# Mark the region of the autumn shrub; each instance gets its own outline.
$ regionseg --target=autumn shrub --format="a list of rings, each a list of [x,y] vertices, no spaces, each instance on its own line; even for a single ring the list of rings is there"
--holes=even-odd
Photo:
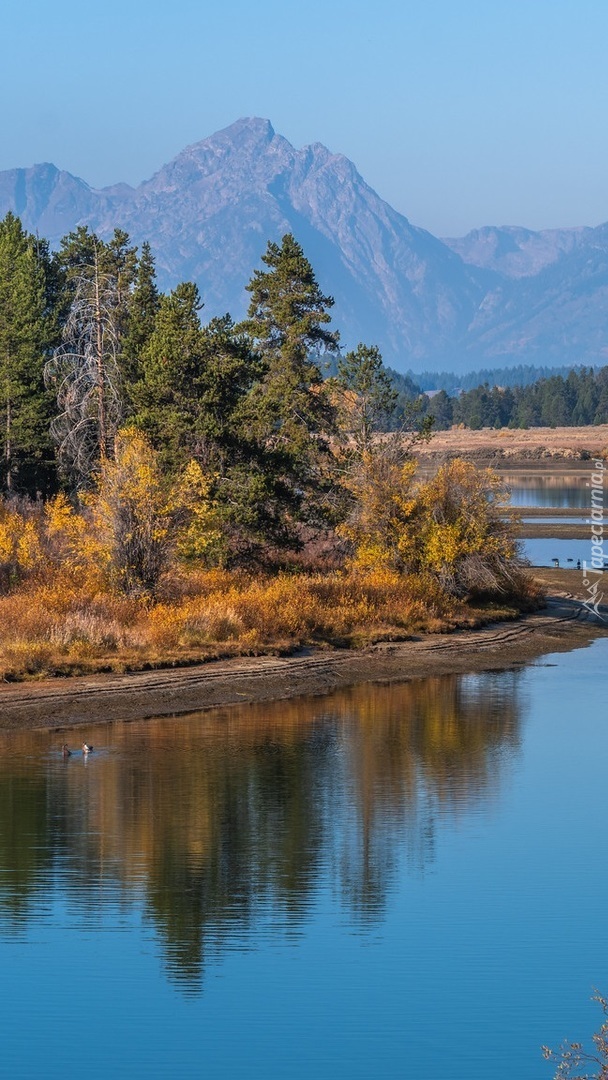
[[[354,634],[399,634],[420,628],[431,619],[444,629],[453,624],[459,610],[456,602],[442,591],[433,578],[406,578],[391,571],[377,570],[369,574],[335,572],[327,575],[281,574],[273,577],[260,575],[248,578],[241,574],[236,583],[229,584],[230,576],[222,577],[219,590],[206,590],[201,595],[184,597],[181,602],[156,605],[149,615],[150,636],[154,644],[174,647],[186,644],[203,644],[215,641],[244,641],[262,644],[284,641],[295,643],[348,638]]]
[[[491,595],[515,593],[521,577],[521,552],[515,536],[513,522],[506,517],[509,497],[499,476],[490,469],[481,470],[471,463],[456,458],[439,469],[435,477],[417,489],[413,528],[405,532],[402,544],[404,559],[409,569],[416,571],[422,570],[436,575],[443,589],[456,596],[471,594]]]
[[[45,504],[43,539],[47,561],[47,570],[60,568],[62,574],[81,586],[103,588],[105,583],[110,557],[109,553],[85,506],[80,511],[61,493]]]
[[[37,504],[29,504],[20,500],[0,500],[0,590],[4,592],[16,585],[33,573],[42,563],[44,555],[41,533],[40,508]]]
[[[126,595],[69,566],[55,569],[45,578],[33,578],[0,599],[0,669],[6,677],[64,670],[95,670],[96,666],[133,667],[216,655],[288,648],[307,643],[360,644],[367,641],[404,638],[416,632],[445,630],[478,621],[459,600],[447,594],[433,574],[404,575],[384,567],[370,571],[352,570],[313,575],[292,573],[269,575],[225,571],[175,570],[163,598]]]
[[[460,459],[450,461],[429,481],[416,481],[414,462],[397,464],[377,451],[363,459],[357,472],[350,479],[354,501],[351,515],[341,528],[353,545],[353,566],[363,572],[378,567],[436,579],[442,590],[454,597],[479,596],[516,596],[524,588],[520,548],[515,536],[515,523],[507,517],[508,496],[498,476],[490,470],[480,470],[473,464]]]

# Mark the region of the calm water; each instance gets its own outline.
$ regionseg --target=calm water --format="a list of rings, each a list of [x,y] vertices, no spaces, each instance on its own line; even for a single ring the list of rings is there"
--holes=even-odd
[[[592,552],[590,539],[536,538],[538,539],[526,539],[522,541],[524,556],[528,558],[533,566],[551,566],[553,558],[558,558],[560,567],[571,568],[576,565],[577,560],[581,560],[581,567],[586,563],[591,567]],[[606,552],[608,556],[608,547]]]
[[[594,986],[608,990],[608,870],[605,859],[608,639],[582,651],[550,657],[525,670],[471,677],[440,677],[392,687],[368,685],[328,697],[86,730],[96,753],[62,760],[58,748],[64,737],[77,746],[80,733],[0,737],[0,1058],[6,1077],[84,1077],[327,1078],[334,1077],[424,1080],[539,1080],[553,1076],[538,1047],[589,1034],[598,1020],[589,998]]]
[[[590,505],[590,483],[593,470],[592,462],[588,462],[589,467],[579,473],[556,469],[552,472],[532,473],[515,472],[511,473],[501,471],[501,476],[511,491],[511,503],[519,507],[580,508],[586,511]]]
[[[589,511],[586,516],[528,516],[522,516],[520,520],[524,523],[543,524],[558,524],[581,525],[590,524]]]
[[[556,516],[551,518],[526,516],[522,517],[523,522],[549,524],[585,524],[589,520],[591,499],[589,483],[592,470],[590,462],[589,469],[579,474],[556,470],[552,473],[532,474],[503,474],[504,481],[509,486],[512,505],[516,507],[532,507],[579,508],[586,512],[579,517],[573,518]],[[523,553],[533,566],[551,566],[554,558],[558,558],[560,567],[576,566],[577,560],[591,564],[591,539],[536,538],[523,540]]]

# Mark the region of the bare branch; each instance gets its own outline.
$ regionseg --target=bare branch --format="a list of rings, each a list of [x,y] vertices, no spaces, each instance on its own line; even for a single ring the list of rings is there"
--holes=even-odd
[[[57,446],[60,463],[65,472],[72,475],[77,486],[84,484],[103,460],[112,454],[113,441],[122,419],[122,393],[119,363],[119,330],[120,300],[116,276],[101,273],[96,260],[92,276],[88,267],[75,281],[74,297],[64,329],[62,343],[45,367],[45,383],[56,391],[59,413],[51,423],[51,434]]]

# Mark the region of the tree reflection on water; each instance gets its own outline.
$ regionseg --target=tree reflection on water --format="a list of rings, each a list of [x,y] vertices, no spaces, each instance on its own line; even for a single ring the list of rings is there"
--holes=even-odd
[[[319,885],[328,886],[353,919],[363,923],[379,921],[398,866],[405,859],[409,872],[420,873],[432,862],[438,821],[482,809],[497,796],[506,763],[518,747],[521,705],[517,673],[470,677],[444,676],[397,685],[362,685],[327,697],[223,709],[193,716],[87,729],[87,736],[102,749],[85,763],[78,753],[63,762],[58,748],[66,736],[24,734],[5,736],[0,743],[0,931],[22,933],[30,920],[42,917],[48,897],[58,892],[91,916],[106,903],[141,907],[163,943],[169,975],[191,991],[199,989],[205,964],[228,948],[252,948],[269,925],[283,932],[297,930],[317,900]]]

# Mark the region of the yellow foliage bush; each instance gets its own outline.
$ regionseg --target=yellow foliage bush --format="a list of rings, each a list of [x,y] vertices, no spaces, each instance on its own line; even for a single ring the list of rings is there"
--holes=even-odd
[[[38,523],[34,514],[27,516],[8,506],[5,502],[0,502],[0,574],[5,588],[35,570],[43,561],[43,552]]]
[[[189,463],[178,478],[172,481],[163,474],[158,457],[146,437],[135,428],[124,428],[116,436],[114,460],[105,460],[97,490],[90,498],[89,504],[97,535],[102,539],[107,565],[118,587],[128,593],[154,593],[174,553],[180,557],[200,560],[211,555],[219,546],[221,539],[216,509],[211,498],[211,481],[194,461]]]
[[[505,517],[508,498],[497,475],[490,470],[479,470],[472,463],[457,459],[447,462],[430,481],[415,481],[416,464],[412,461],[400,466],[378,452],[365,460],[348,482],[355,502],[353,512],[341,531],[353,545],[353,567],[366,572],[378,568],[410,574],[435,575],[443,588],[452,595],[463,596],[470,592],[516,593],[521,586],[521,560],[512,522]]]

